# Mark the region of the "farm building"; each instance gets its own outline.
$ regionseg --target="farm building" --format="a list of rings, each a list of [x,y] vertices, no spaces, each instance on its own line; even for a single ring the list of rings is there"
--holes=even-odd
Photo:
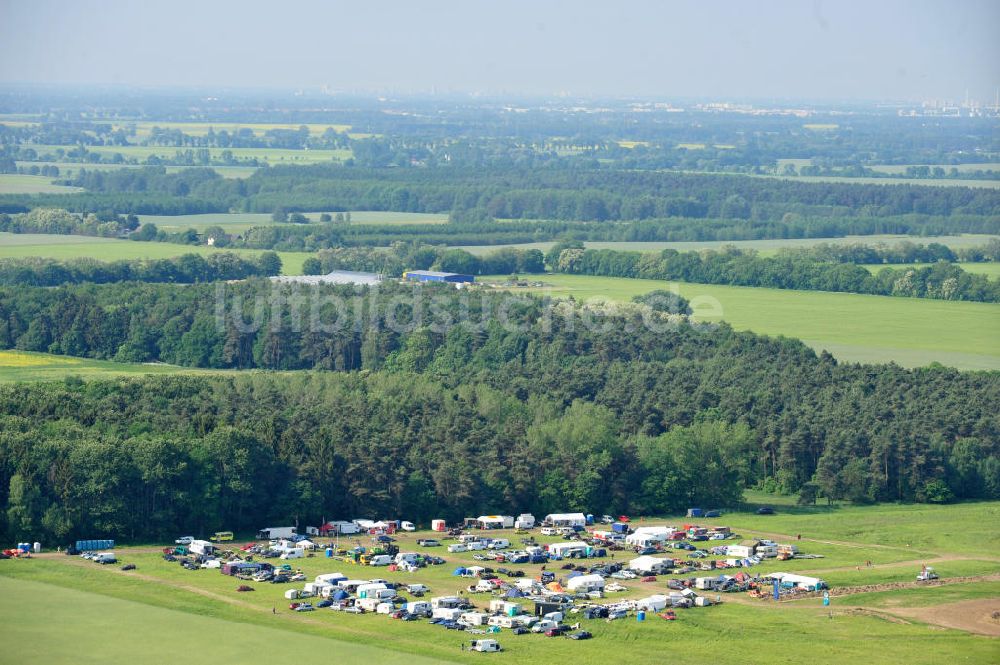
[[[422,270],[407,271],[402,274],[405,281],[428,282],[441,282],[457,284],[464,284],[474,282],[474,276],[462,274],[434,271]]]
[[[545,516],[544,523],[556,527],[586,526],[587,521],[586,516],[582,513],[561,513],[559,514],[550,514]]]
[[[324,275],[293,275],[271,276],[270,281],[278,283],[292,283],[308,285],[342,284],[373,285],[380,283],[383,277],[374,273],[347,271],[336,270]]]

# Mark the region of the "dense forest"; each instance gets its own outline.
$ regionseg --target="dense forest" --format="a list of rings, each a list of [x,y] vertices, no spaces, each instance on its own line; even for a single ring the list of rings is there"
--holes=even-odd
[[[700,327],[636,304],[599,312],[525,297],[501,307],[501,297],[426,288],[439,316],[423,318],[397,286],[359,296],[351,287],[326,287],[296,302],[287,292],[279,308],[261,307],[259,322],[216,326],[214,286],[130,285],[0,291],[3,343],[97,357],[177,362],[202,367],[325,368],[355,372],[252,373],[237,376],[149,378],[0,386],[0,498],[8,507],[3,531],[10,538],[42,533],[58,539],[91,534],[137,539],[168,535],[179,530],[254,529],[266,522],[375,515],[426,521],[432,517],[456,518],[485,511],[556,510],[655,513],[680,510],[690,504],[724,506],[736,503],[743,487],[759,485],[857,501],[1000,498],[1000,423],[994,407],[1000,400],[1000,373],[839,364],[796,341],[771,339],[720,327]],[[295,327],[295,311],[311,322],[309,308],[334,303],[334,296],[360,298],[358,307],[342,307],[343,325]],[[265,281],[233,286],[232,298],[247,306],[272,289]]]

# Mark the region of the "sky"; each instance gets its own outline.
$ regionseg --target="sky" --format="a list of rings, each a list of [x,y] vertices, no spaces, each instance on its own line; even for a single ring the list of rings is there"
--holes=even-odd
[[[886,100],[964,99],[965,95],[992,103],[1000,81],[1000,0],[548,0],[383,0],[263,2],[259,0],[147,0],[0,0],[0,83],[89,84],[304,89],[324,87],[335,91],[412,93],[441,92],[542,95],[562,94],[656,98]]]

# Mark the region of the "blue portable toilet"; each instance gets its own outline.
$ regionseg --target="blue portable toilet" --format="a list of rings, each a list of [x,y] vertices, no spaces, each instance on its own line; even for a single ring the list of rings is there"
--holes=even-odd
[[[588,525],[593,525],[594,523],[594,515],[588,513],[585,517],[587,526]]]
[[[644,610],[639,610],[636,614],[636,618],[637,622],[643,622],[645,619],[646,614]]]
[[[325,556],[328,558],[332,558],[333,556],[333,548],[326,548],[325,552]]]
[[[464,575],[467,572],[465,567],[459,567],[454,570],[453,575],[456,576],[460,576]]]

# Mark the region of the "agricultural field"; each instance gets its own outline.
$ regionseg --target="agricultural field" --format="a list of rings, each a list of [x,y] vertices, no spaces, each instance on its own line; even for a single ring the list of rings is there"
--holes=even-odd
[[[891,246],[904,242],[919,244],[939,243],[954,249],[983,245],[997,236],[981,234],[968,234],[924,237],[889,234],[824,238],[709,241],[693,242],[620,242],[588,241],[584,242],[585,247],[592,249],[611,249],[623,251],[636,251],[655,252],[673,248],[678,251],[689,251],[709,249],[718,250],[727,246],[734,246],[743,249],[753,249],[763,256],[774,255],[778,249],[811,247],[820,244],[843,245],[859,244],[876,246],[881,245]],[[477,255],[483,255],[503,247],[548,250],[555,242],[539,242],[507,245],[485,245],[465,246],[459,247]]]
[[[735,328],[768,335],[798,338],[816,350],[827,350],[840,360],[850,362],[895,362],[904,366],[916,367],[936,362],[961,369],[1000,369],[1000,305],[995,304],[835,293],[678,283],[674,283],[682,296],[690,300],[697,319],[710,322],[725,321]],[[551,274],[531,278],[547,285],[533,290],[557,297],[572,296],[578,300],[599,299],[628,302],[633,296],[670,286],[668,282],[609,277]],[[484,281],[504,282],[505,276],[480,278]]]
[[[139,215],[141,223],[152,222],[159,228],[170,231],[178,231],[192,228],[201,231],[211,226],[220,226],[231,233],[239,233],[253,226],[270,225],[274,223],[270,213],[223,213],[219,214],[203,214],[168,216],[162,215]],[[363,211],[351,211],[351,225],[368,224],[442,224],[448,221],[448,214]],[[311,222],[318,223],[322,211],[303,213]],[[329,211],[332,217],[338,212]]]
[[[17,161],[16,165],[20,168],[55,166],[59,169],[58,179],[71,178],[78,174],[81,170],[94,171],[109,171],[132,168],[141,168],[141,165],[133,164],[120,164],[73,162],[41,161]],[[212,166],[211,168],[225,178],[247,178],[259,169],[254,166]],[[190,167],[174,166],[165,166],[165,170],[169,173],[174,173]]]
[[[932,179],[877,177],[822,176],[779,175],[755,175],[751,177],[790,179],[804,182],[819,182],[890,185],[899,184],[905,184],[923,186],[952,187],[966,187],[996,189],[1000,189],[1000,180],[949,179],[951,178]]]
[[[332,150],[302,150],[267,148],[228,148],[235,160],[260,160],[272,165],[286,165],[290,164],[305,165],[344,160],[351,157],[351,151],[346,149]],[[87,146],[88,152],[110,157],[116,154],[141,161],[151,156],[155,156],[165,159],[173,158],[178,151],[184,152],[190,148],[148,146]],[[66,146],[44,145],[27,145],[23,146],[35,149],[43,161],[48,157],[56,154],[56,150],[65,150]],[[208,148],[212,159],[221,159],[222,148]]]
[[[237,249],[218,249],[201,245],[185,245],[156,242],[145,242],[98,237],[40,234],[15,234],[0,232],[0,258],[15,258],[34,257],[58,259],[91,258],[106,261],[138,259],[170,258],[190,253],[206,255],[218,251],[232,251],[241,254],[255,256],[260,254],[263,250]],[[277,252],[283,263],[283,274],[301,274],[303,262],[311,255],[305,252]]]
[[[53,178],[45,176],[40,176],[13,174],[0,174],[0,195],[9,194],[45,194],[72,193],[83,191],[82,188],[53,184]]]
[[[931,165],[927,165],[929,169],[941,168],[948,172],[954,169],[961,173],[966,173],[980,171],[1000,171],[1000,163],[994,162],[988,162],[984,163],[946,164]],[[924,166],[926,165],[870,165],[866,167],[876,171],[891,174],[905,173],[907,168],[914,166]]]
[[[111,378],[121,376],[144,374],[191,373],[202,373],[207,370],[184,368],[158,363],[125,363],[13,350],[0,350],[0,382],[54,380],[63,379],[68,376],[77,376],[84,379],[101,378]]]
[[[996,534],[981,538],[983,526],[1000,518],[1000,504],[995,502],[917,508],[906,505],[786,507],[778,496],[754,495],[751,500],[777,506],[778,515],[760,516],[751,512],[756,503],[706,525],[726,524],[743,536],[767,536],[824,558],[765,563],[748,570],[753,574],[781,570],[815,574],[832,584],[829,608],[817,597],[781,602],[751,599],[744,594],[708,594],[722,604],[679,611],[677,621],[666,622],[651,613],[643,623],[633,617],[611,622],[568,616],[595,637],[583,642],[501,631],[496,637],[505,651],[499,657],[521,662],[602,662],[609,659],[656,663],[666,643],[677,653],[698,655],[705,662],[746,662],[746,654],[769,654],[763,662],[774,662],[774,635],[785,636],[777,662],[886,663],[994,662],[998,644],[975,625],[950,625],[932,611],[975,602],[979,614],[989,615],[989,607],[1000,609],[1000,560],[995,556]],[[322,609],[309,613],[292,613],[282,595],[287,586],[252,582],[253,593],[236,593],[240,581],[211,570],[188,571],[159,557],[161,543],[115,549],[121,561],[138,566],[129,572],[52,552],[27,560],[0,561],[0,587],[7,601],[0,610],[0,624],[40,639],[0,642],[0,660],[15,662],[30,643],[30,655],[47,661],[66,659],[68,647],[86,653],[79,662],[132,663],[137,647],[151,663],[172,660],[179,642],[203,655],[230,662],[280,640],[303,655],[337,652],[337,662],[479,662],[484,656],[459,649],[474,636],[417,621],[404,622],[373,614],[351,615]],[[427,584],[434,596],[456,594],[474,580],[453,576],[454,568],[477,563],[471,553],[451,554],[442,547],[420,549],[415,539],[442,535],[425,532],[397,534],[400,551],[422,551],[443,557],[447,563],[406,573],[317,556],[290,562],[310,579],[321,573],[339,572],[356,579],[379,577],[398,582]],[[665,575],[652,582],[624,580],[625,592],[608,593],[606,602],[665,592]],[[917,584],[914,577],[924,563],[932,564],[943,582],[929,586]],[[634,524],[680,524],[691,520],[678,516],[632,520]],[[364,536],[340,538],[340,548],[369,543]],[[511,565],[530,577],[539,574],[540,565]],[[502,529],[489,533],[518,543],[520,536]],[[482,608],[491,596],[471,593],[469,598]],[[153,636],[141,628],[154,620],[158,628]],[[541,544],[556,540],[532,533]],[[546,567],[561,577],[560,563]]]

